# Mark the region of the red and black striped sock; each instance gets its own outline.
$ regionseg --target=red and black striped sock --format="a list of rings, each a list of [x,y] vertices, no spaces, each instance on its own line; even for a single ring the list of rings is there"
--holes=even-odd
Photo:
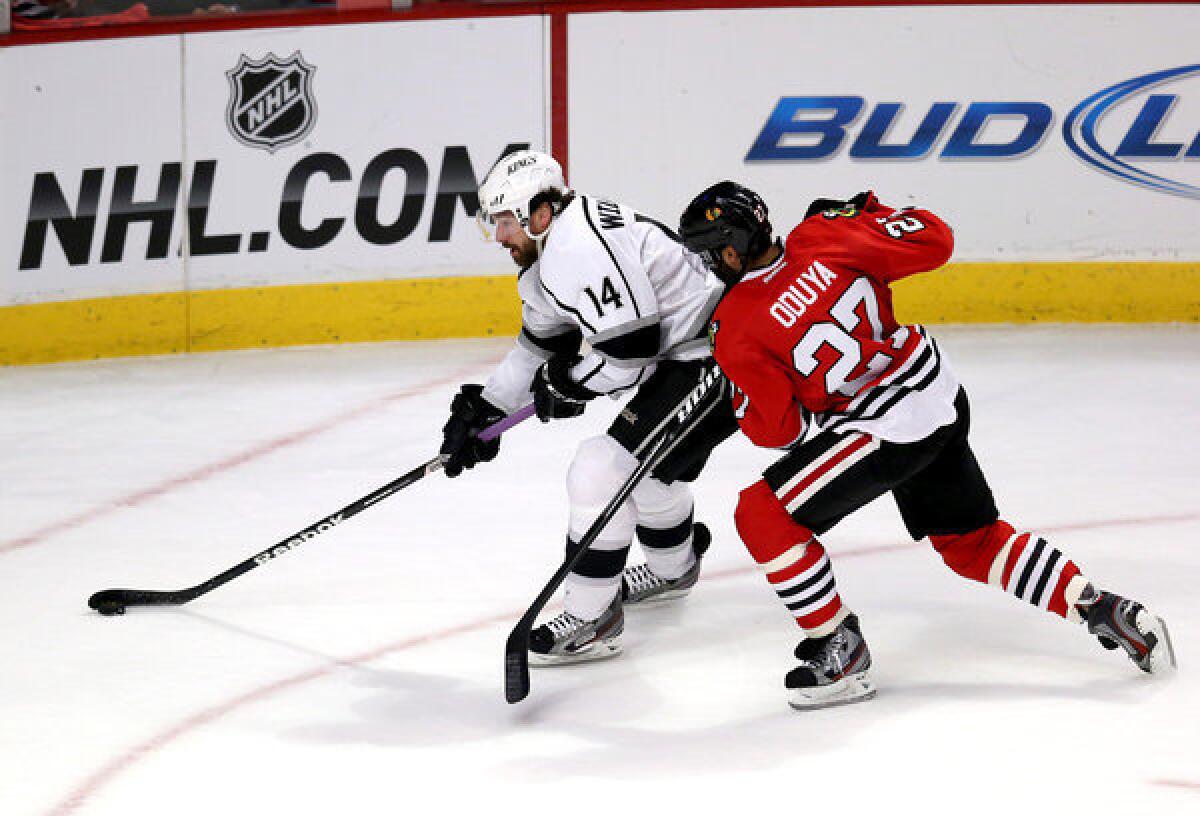
[[[735,516],[737,528],[749,552],[766,574],[768,582],[808,637],[819,637],[832,633],[851,612],[840,599],[830,561],[823,547],[807,528],[793,520],[765,481],[761,481],[742,492]]]
[[[1076,622],[1081,620],[1076,607],[1080,594],[1088,583],[1075,563],[1045,540],[1032,532],[1019,532],[1006,522],[999,520],[989,526],[963,535],[930,536],[934,546],[951,569],[966,577],[995,586],[1035,606]]]

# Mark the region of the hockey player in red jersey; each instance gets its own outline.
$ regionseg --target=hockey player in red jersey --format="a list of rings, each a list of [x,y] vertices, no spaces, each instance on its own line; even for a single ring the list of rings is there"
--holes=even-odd
[[[892,312],[891,282],[940,267],[949,259],[954,244],[951,229],[929,210],[889,208],[868,191],[847,201],[817,200],[783,244],[773,238],[765,202],[753,191],[726,180],[698,194],[681,216],[680,236],[731,288],[717,308],[709,330],[716,360],[734,387],[734,409],[743,432],[757,445],[785,450],[786,454],[740,495],[734,518],[740,537],[805,635],[794,652],[799,662],[785,677],[791,706],[803,710],[872,698],[871,657],[857,618],[840,598],[828,555],[817,537],[851,513],[889,490],[914,541],[927,536],[948,567],[962,576],[997,587],[1055,615],[1085,624],[1107,649],[1123,648],[1142,670],[1153,673],[1176,664],[1165,624],[1135,602],[1093,587],[1074,562],[1034,533],[1021,531],[1000,518],[990,489],[968,443],[969,409],[967,397],[935,341],[920,325],[900,325]]]

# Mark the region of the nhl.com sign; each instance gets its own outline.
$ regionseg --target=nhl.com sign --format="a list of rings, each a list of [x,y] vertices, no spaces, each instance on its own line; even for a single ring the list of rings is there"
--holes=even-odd
[[[263,59],[253,60],[242,54],[234,68],[226,72],[230,87],[230,97],[227,109],[227,124],[233,136],[244,145],[273,151],[300,142],[312,129],[316,122],[317,109],[312,89],[312,79],[316,69],[305,61],[298,50],[284,60],[269,52]]]

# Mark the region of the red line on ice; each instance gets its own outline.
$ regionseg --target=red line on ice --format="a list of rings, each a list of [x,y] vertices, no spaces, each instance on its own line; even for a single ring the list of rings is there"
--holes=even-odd
[[[164,748],[180,738],[245,706],[329,675],[338,668],[361,665],[401,651],[444,640],[518,618],[523,610],[501,614],[387,645],[262,686],[190,716],[171,727],[123,752],[84,780],[62,801],[46,812],[45,816],[71,816],[111,781],[146,757]],[[1144,525],[1199,520],[1200,513],[1171,516],[1105,520],[1095,522],[1046,526],[1038,529],[1049,533],[1083,529]],[[866,546],[832,553],[833,560],[895,552],[923,546],[921,542],[900,543]],[[756,565],[729,569],[709,573],[707,580],[715,580],[758,571]],[[1152,784],[1200,789],[1200,783],[1164,781]]]
[[[1200,792],[1200,782],[1195,781],[1175,780],[1159,779],[1161,780],[1154,780],[1150,783],[1157,786],[1176,788]]]
[[[266,441],[221,460],[204,465],[191,471],[51,523],[21,537],[7,542],[0,542],[0,555],[37,544],[60,533],[78,528],[122,509],[134,507],[172,492],[182,487],[199,482],[251,461],[258,459],[286,447],[303,442],[361,416],[383,408],[396,401],[425,394],[436,388],[458,382],[460,377],[473,369],[461,369],[441,377],[382,396],[328,418],[312,425]]]
[[[215,721],[240,708],[328,675],[341,668],[367,663],[393,653],[478,630],[514,618],[515,614],[505,614],[469,623],[390,644],[265,685],[191,715],[168,729],[130,748],[107,763],[74,789],[68,797],[47,812],[46,816],[66,816],[75,812],[100,790],[120,774],[140,761],[186,734]]]

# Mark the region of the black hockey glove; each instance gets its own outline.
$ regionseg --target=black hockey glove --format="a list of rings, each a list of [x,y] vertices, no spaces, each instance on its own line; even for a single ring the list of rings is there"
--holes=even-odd
[[[482,397],[483,386],[476,384],[465,384],[451,402],[451,415],[443,429],[443,443],[439,453],[448,457],[442,466],[448,477],[453,478],[461,474],[464,469],[472,469],[477,463],[491,461],[499,453],[500,437],[485,442],[476,437],[479,432],[504,417],[504,413]]]
[[[558,419],[577,417],[584,413],[586,403],[599,395],[571,379],[569,371],[581,358],[573,355],[560,355],[552,358],[538,369],[532,384],[536,414],[542,422]]]
[[[809,206],[804,217],[806,219],[816,214],[829,210],[835,210],[850,207],[861,210],[866,208],[871,196],[870,191],[863,191],[847,200],[823,198],[815,199]]]

